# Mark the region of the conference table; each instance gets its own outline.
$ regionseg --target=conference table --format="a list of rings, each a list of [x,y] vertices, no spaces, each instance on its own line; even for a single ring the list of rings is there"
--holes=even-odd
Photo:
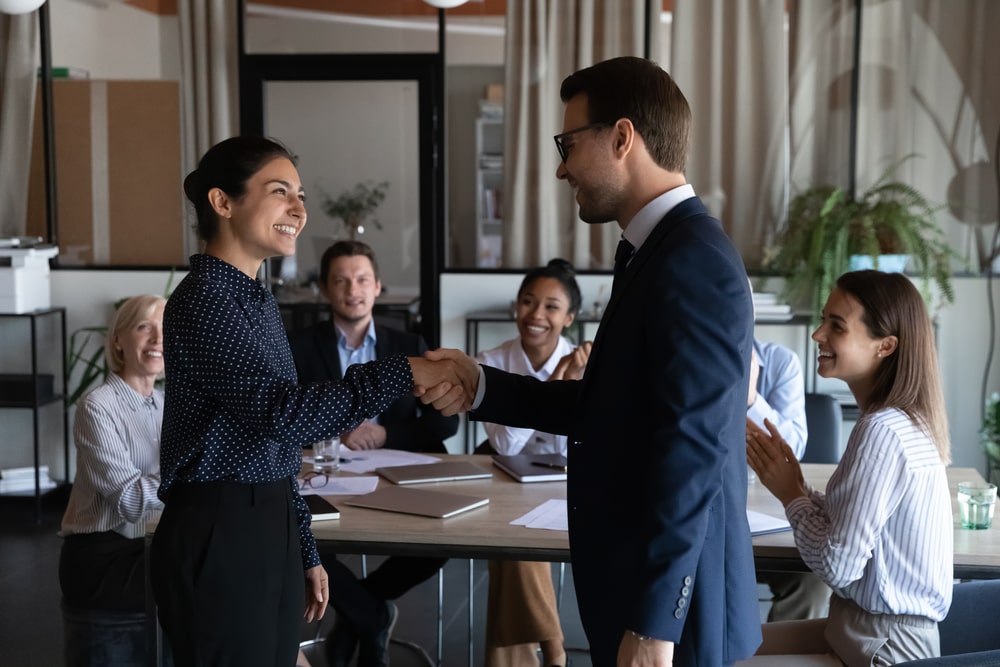
[[[509,559],[563,562],[570,560],[567,532],[528,528],[510,523],[549,499],[565,499],[565,482],[518,483],[491,464],[490,457],[481,455],[452,455],[449,459],[472,461],[493,471],[492,478],[424,484],[418,486],[490,498],[489,504],[446,519],[439,519],[347,506],[336,497],[330,498],[342,512],[339,520],[318,522],[312,527],[316,540],[340,553],[390,555],[440,556],[452,558]],[[958,481],[983,481],[979,473],[973,468],[948,468],[948,477],[955,519],[954,550],[955,577],[967,579],[1000,578],[1000,520],[989,530],[965,530],[960,528],[956,495]],[[761,571],[804,571],[805,567],[800,558],[791,531],[754,536],[753,548],[757,569]],[[752,482],[748,490],[747,508],[779,518],[784,516],[783,507],[760,482]],[[804,477],[813,488],[822,490],[836,466],[827,464],[802,464]]]
[[[483,455],[448,455],[446,459],[471,461],[493,472],[491,478],[421,484],[417,487],[490,498],[488,504],[445,519],[430,518],[345,505],[346,496],[328,497],[340,511],[340,519],[314,522],[313,531],[318,543],[341,554],[432,556],[465,559],[505,559],[567,562],[571,559],[566,531],[529,528],[511,523],[546,501],[566,498],[566,482],[519,483],[491,464],[491,457]],[[954,545],[954,576],[959,579],[1000,579],[1000,518],[989,530],[964,530],[958,521],[957,486],[960,481],[984,481],[977,470],[970,468],[949,468],[947,472],[955,520]],[[805,571],[791,531],[754,536],[752,541],[757,571]],[[785,517],[782,506],[759,481],[749,484],[747,508],[774,517]],[[804,479],[815,489],[823,491],[836,466],[827,464],[802,464]],[[157,624],[149,622],[148,626],[157,647],[152,664],[160,664],[159,633]],[[437,664],[441,664],[441,630],[440,607],[443,583],[439,576],[439,607]],[[472,661],[472,604],[469,608],[469,665]],[[149,594],[148,619],[156,618]],[[470,562],[469,575],[470,597],[473,585],[473,574]],[[391,483],[380,479],[379,486]]]

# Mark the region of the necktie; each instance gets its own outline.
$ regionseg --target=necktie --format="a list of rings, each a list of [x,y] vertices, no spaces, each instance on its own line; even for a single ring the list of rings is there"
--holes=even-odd
[[[616,279],[623,273],[634,251],[634,246],[627,240],[622,238],[618,244],[615,256],[615,262],[612,276]]]

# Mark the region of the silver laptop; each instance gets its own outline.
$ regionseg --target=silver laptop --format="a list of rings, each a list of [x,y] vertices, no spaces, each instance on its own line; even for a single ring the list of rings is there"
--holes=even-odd
[[[435,463],[423,464],[418,464],[377,468],[375,472],[394,484],[403,485],[436,482],[466,480],[492,477],[492,471],[468,461],[440,461]]]
[[[477,497],[434,490],[419,489],[395,486],[383,486],[372,493],[352,498],[343,502],[351,506],[397,512],[437,518],[447,518],[488,504],[489,498]]]

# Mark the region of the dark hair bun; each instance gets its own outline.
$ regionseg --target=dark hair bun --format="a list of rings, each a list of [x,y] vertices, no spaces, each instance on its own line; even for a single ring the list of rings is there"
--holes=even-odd
[[[553,258],[547,263],[547,267],[556,271],[563,273],[568,277],[575,277],[575,267],[568,261],[561,258]]]
[[[202,189],[203,189],[202,178],[197,168],[186,176],[183,183],[183,189],[188,200],[197,206],[198,203],[203,196]]]

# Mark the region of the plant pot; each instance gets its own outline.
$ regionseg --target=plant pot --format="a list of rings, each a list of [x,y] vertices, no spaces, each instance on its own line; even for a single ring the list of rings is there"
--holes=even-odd
[[[878,268],[877,269],[883,272],[890,273],[902,273],[904,270],[909,260],[909,255],[902,254],[878,255],[878,267],[875,266],[875,257],[871,255],[852,255],[849,259],[849,270],[853,271]]]

